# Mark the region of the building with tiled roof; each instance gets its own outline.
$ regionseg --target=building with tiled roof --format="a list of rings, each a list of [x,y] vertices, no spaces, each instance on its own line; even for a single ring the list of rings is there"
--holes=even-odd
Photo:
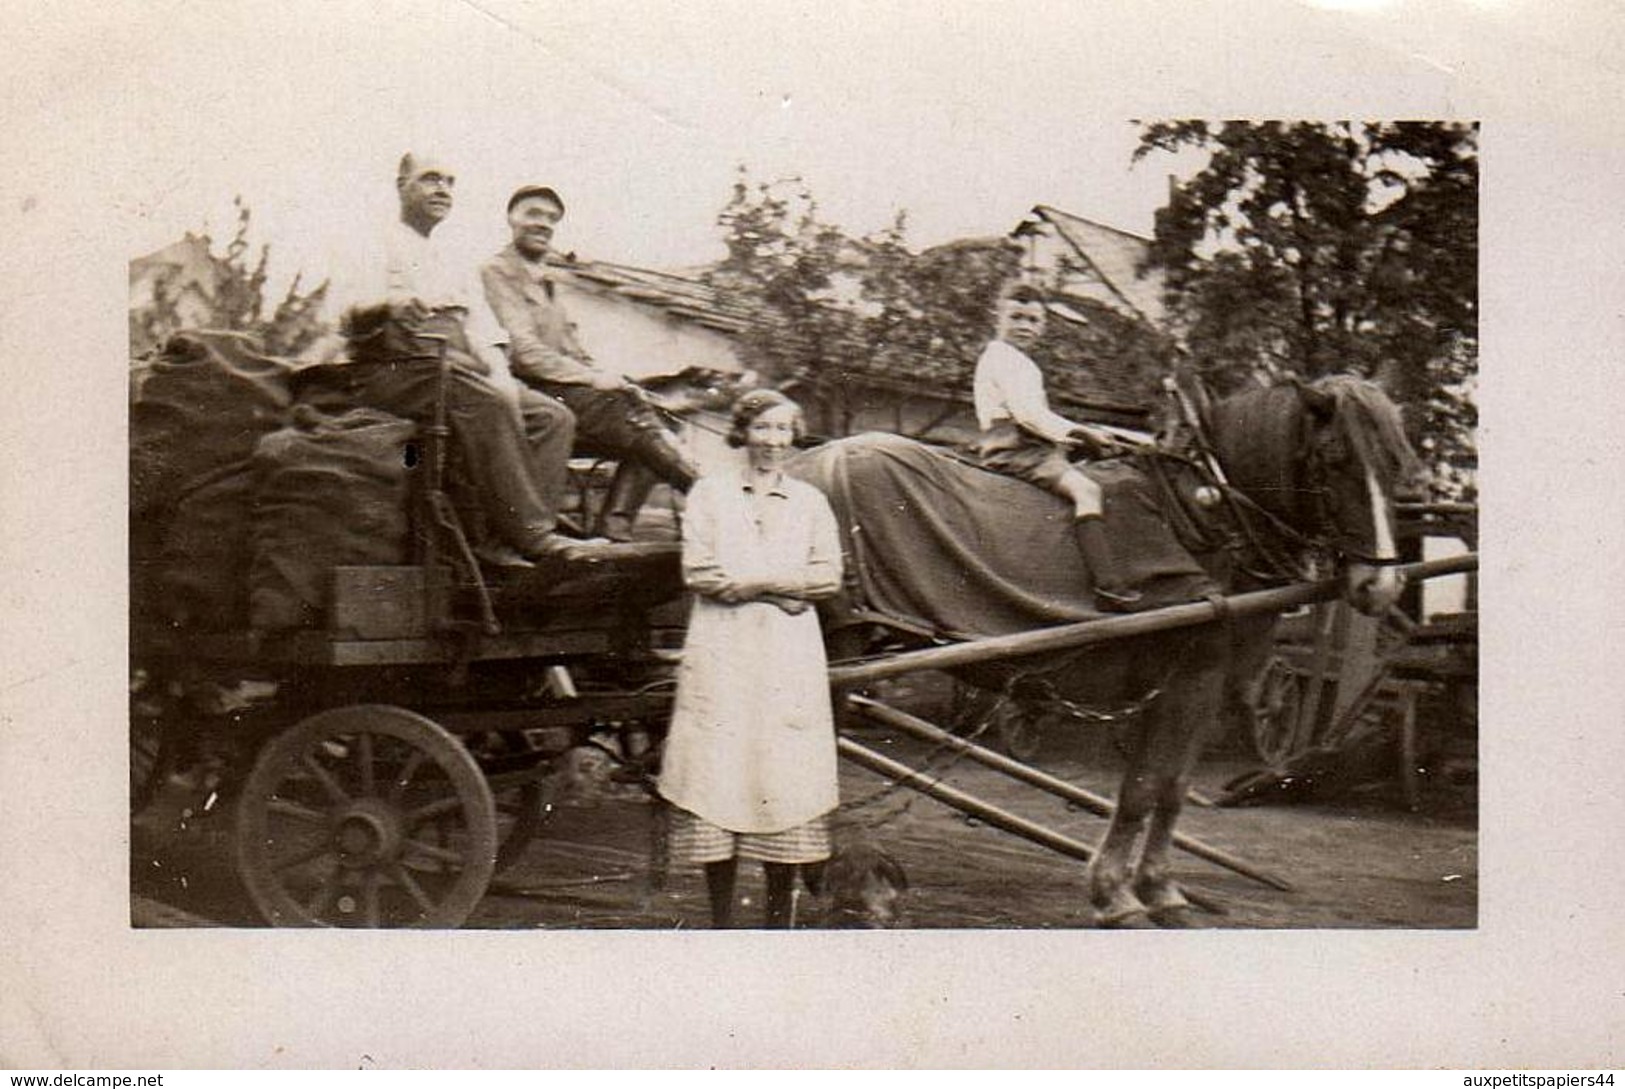
[[[219,283],[220,273],[217,263],[211,255],[209,238],[188,232],[180,240],[152,253],[132,260],[129,265],[130,354],[133,359],[156,347],[158,339],[142,320],[142,316],[158,310],[172,313],[172,320],[183,326],[208,325]]]
[[[1160,328],[1166,321],[1163,277],[1158,270],[1144,268],[1152,240],[1045,205],[1037,205],[1011,234],[1026,245],[1028,267],[1054,277],[1054,287],[1069,296],[1091,299]]]
[[[955,266],[975,264],[1002,247],[1019,246],[1021,267],[1052,292],[1052,329],[1047,348],[1035,353],[1048,370],[1051,397],[1059,410],[1080,418],[1132,426],[1143,423],[1149,399],[1160,377],[1159,361],[1151,357],[1165,317],[1160,276],[1140,271],[1150,240],[1040,204],[1006,236],[957,240],[929,249],[919,256]],[[676,370],[695,364],[722,370],[743,369],[736,339],[763,318],[744,295],[730,296],[710,283],[705,269],[663,272],[570,257],[555,262],[567,285],[568,304],[590,351],[635,375]],[[880,343],[824,345],[826,358],[842,360],[807,389],[790,390],[807,401],[815,429],[829,435],[877,429],[953,441],[974,435],[970,391],[976,348],[946,344],[929,347]]]

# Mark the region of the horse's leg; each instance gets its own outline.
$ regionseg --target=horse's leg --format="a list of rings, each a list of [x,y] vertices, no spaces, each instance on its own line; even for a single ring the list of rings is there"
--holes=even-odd
[[[1154,713],[1147,713],[1137,725],[1108,828],[1085,872],[1085,884],[1091,921],[1096,926],[1121,927],[1150,925],[1149,913],[1132,888],[1135,851],[1157,799],[1156,784],[1150,773],[1156,723]]]
[[[1154,801],[1143,849],[1135,872],[1134,891],[1154,921],[1163,926],[1186,925],[1190,904],[1170,874],[1170,851],[1175,828],[1188,793],[1191,774],[1203,750],[1221,720],[1226,682],[1223,632],[1199,635],[1184,651],[1189,666],[1181,669],[1158,702],[1155,724],[1148,724],[1147,777],[1153,784]]]
[[[1154,807],[1156,797],[1152,782],[1144,773],[1140,751],[1144,745],[1137,744],[1122,781],[1107,831],[1084,874],[1091,924],[1101,927],[1127,927],[1150,925],[1149,911],[1134,892],[1131,882],[1135,846]]]

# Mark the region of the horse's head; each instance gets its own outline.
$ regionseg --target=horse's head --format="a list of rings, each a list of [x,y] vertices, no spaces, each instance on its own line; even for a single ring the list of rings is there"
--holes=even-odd
[[[1398,409],[1373,382],[1347,376],[1332,376],[1312,383],[1292,382],[1239,395],[1214,406],[1214,443],[1233,485],[1306,544],[1332,554],[1342,567],[1347,599],[1364,612],[1377,616],[1395,603],[1403,586],[1397,571],[1393,503],[1398,492],[1414,487],[1421,467],[1405,436]]]

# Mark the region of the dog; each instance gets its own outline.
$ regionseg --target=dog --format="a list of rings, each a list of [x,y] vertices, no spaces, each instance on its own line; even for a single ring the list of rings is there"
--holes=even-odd
[[[839,838],[832,857],[821,866],[803,867],[803,878],[814,898],[826,902],[819,925],[827,929],[898,929],[910,926],[907,903],[910,886],[905,870],[897,860],[866,837],[847,835]]]

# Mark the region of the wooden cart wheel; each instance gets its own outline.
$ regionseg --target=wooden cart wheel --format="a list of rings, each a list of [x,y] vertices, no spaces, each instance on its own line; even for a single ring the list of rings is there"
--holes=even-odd
[[[1303,678],[1278,658],[1272,658],[1258,683],[1251,709],[1251,735],[1255,751],[1260,759],[1269,767],[1283,767],[1294,754],[1296,732],[1303,702]]]
[[[265,920],[277,926],[456,927],[464,922],[487,890],[497,854],[497,822],[492,794],[477,763],[457,739],[429,719],[398,707],[361,705],[320,712],[272,738],[261,750],[239,799],[236,841],[239,874]]]

